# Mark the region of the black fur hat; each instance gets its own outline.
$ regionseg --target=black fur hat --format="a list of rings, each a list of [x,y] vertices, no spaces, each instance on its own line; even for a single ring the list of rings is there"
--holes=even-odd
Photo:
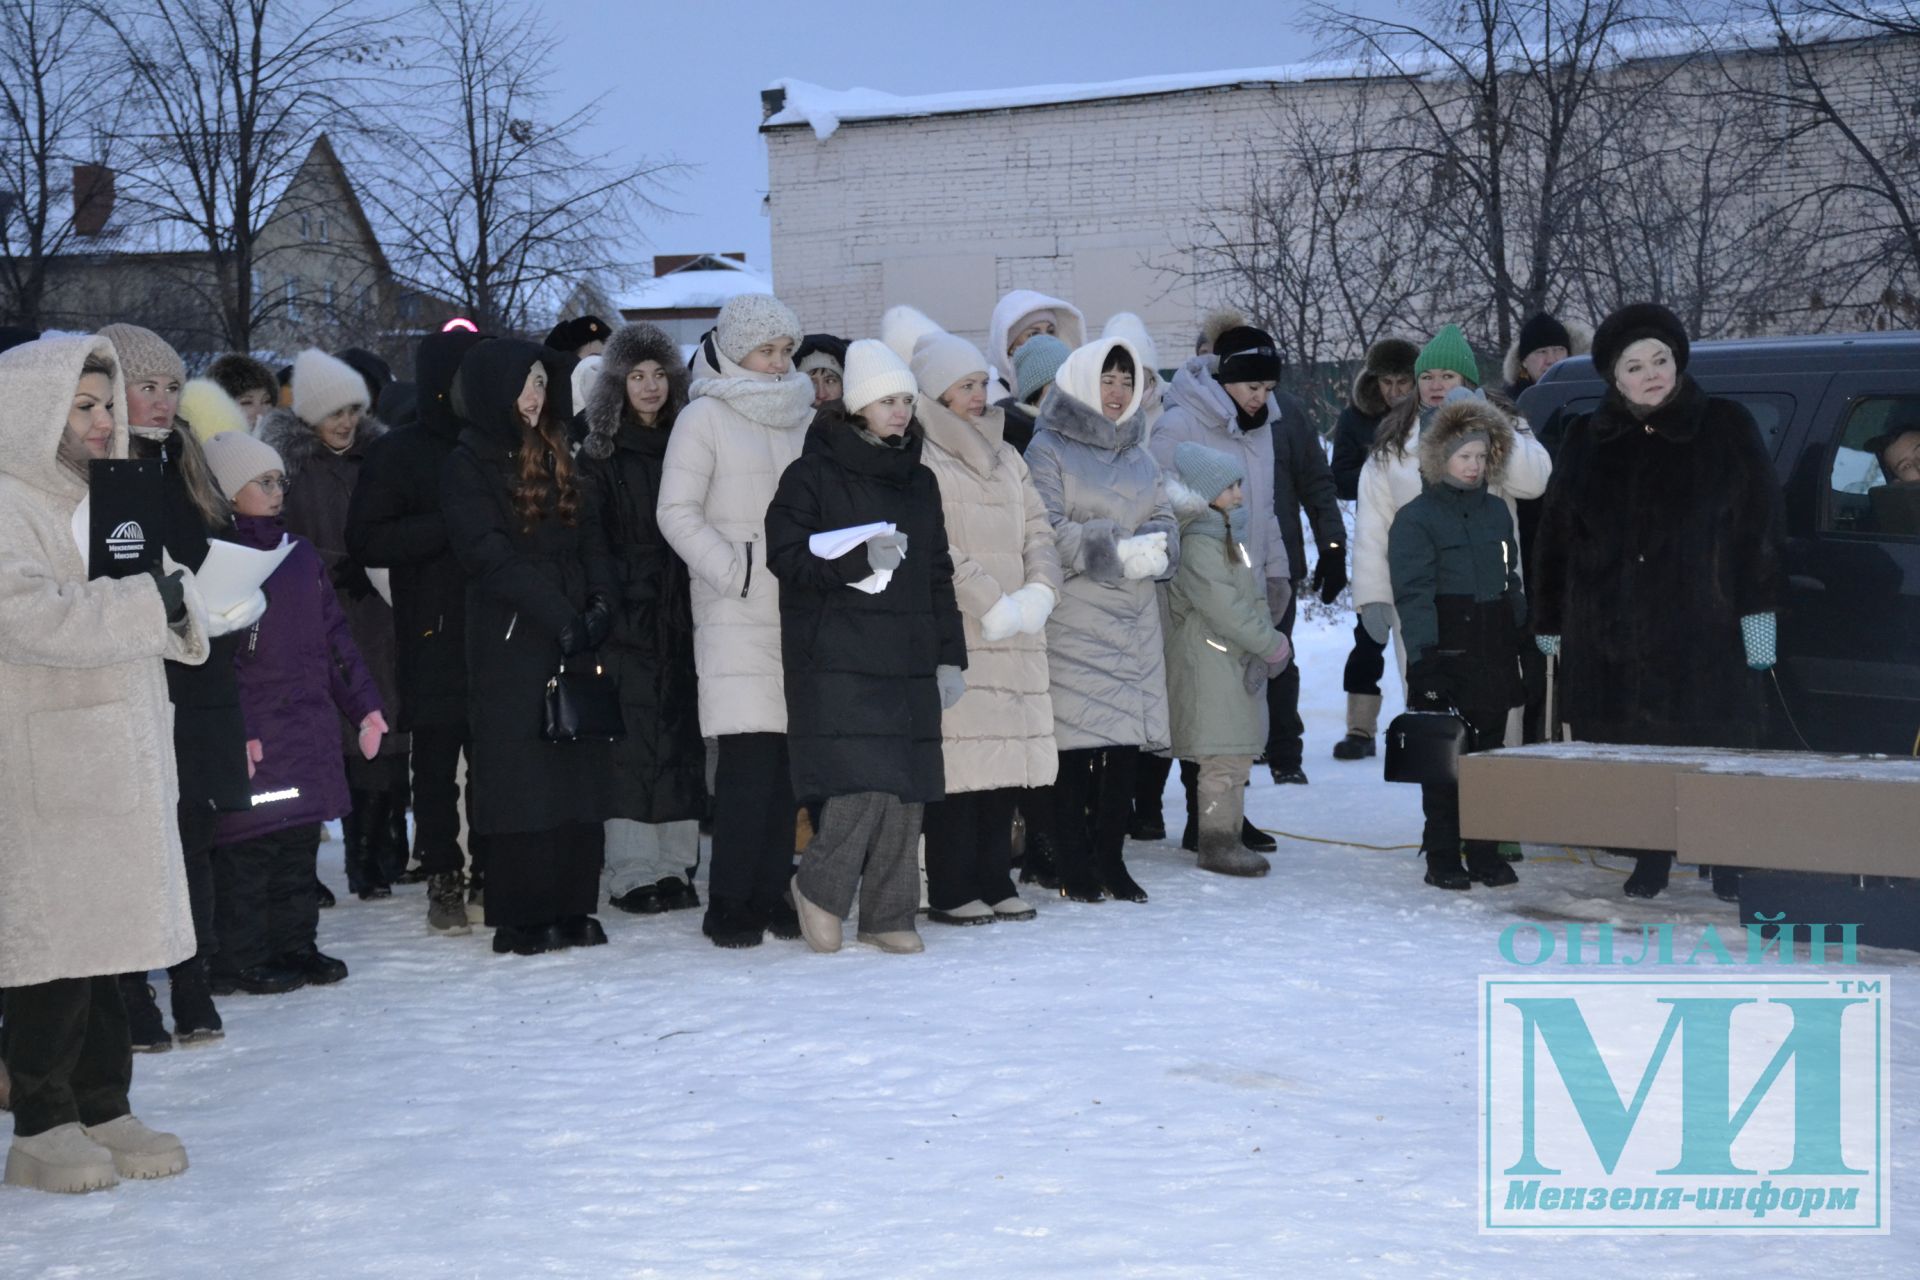
[[[546,336],[543,345],[551,349],[564,352],[571,355],[581,347],[595,341],[604,341],[611,335],[611,327],[597,316],[586,315],[560,322]]]
[[[1614,368],[1624,351],[1636,342],[1648,338],[1658,339],[1672,351],[1677,371],[1685,371],[1689,360],[1690,342],[1681,321],[1670,309],[1656,303],[1635,303],[1617,309],[1604,320],[1594,335],[1591,352],[1595,368],[1610,385],[1614,380]]]

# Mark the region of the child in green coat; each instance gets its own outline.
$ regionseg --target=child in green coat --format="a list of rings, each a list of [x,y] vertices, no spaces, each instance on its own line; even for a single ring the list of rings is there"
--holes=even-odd
[[[1177,478],[1167,479],[1169,497],[1180,523],[1180,563],[1168,592],[1169,619],[1166,664],[1173,755],[1198,764],[1196,791],[1199,867],[1222,874],[1259,877],[1270,869],[1266,858],[1242,845],[1244,785],[1251,762],[1265,746],[1266,681],[1284,670],[1293,652],[1286,634],[1274,627],[1264,584],[1255,575],[1242,542],[1246,513],[1242,503],[1243,472],[1239,463],[1225,453],[1185,441],[1173,451]]]
[[[1471,392],[1457,391],[1438,410],[1421,435],[1418,462],[1425,490],[1397,512],[1389,533],[1388,564],[1406,654],[1409,710],[1455,711],[1468,727],[1467,751],[1501,746],[1510,709],[1526,697],[1519,662],[1521,628],[1527,618],[1513,518],[1505,501],[1491,492],[1514,446],[1514,433],[1505,412]],[[1518,878],[1490,840],[1467,841],[1462,869],[1458,786],[1450,782],[1423,786],[1425,883],[1444,889],[1466,890],[1475,879],[1491,887],[1514,884]]]

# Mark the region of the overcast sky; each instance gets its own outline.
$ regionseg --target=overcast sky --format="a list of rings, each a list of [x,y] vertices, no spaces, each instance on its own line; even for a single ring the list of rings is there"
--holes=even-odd
[[[1173,3],[1162,0],[968,0],[930,4],[920,0],[835,0],[831,2],[747,0],[598,0],[584,4],[544,6],[560,42],[572,104],[604,93],[602,109],[581,150],[635,157],[668,153],[696,166],[665,199],[681,214],[650,225],[653,252],[746,251],[755,266],[769,266],[769,223],[760,211],[766,183],[765,149],[759,137],[760,91],[778,78],[795,78],[834,88],[866,87],[901,94],[1067,83],[1283,64],[1310,58],[1318,45],[1303,0]],[[1388,14],[1404,7],[1378,0],[1357,0],[1361,11]]]

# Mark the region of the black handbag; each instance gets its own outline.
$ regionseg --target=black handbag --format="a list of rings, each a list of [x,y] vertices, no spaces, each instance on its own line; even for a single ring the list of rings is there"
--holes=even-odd
[[[1468,727],[1463,719],[1451,711],[1408,711],[1396,717],[1386,729],[1385,781],[1400,783],[1457,783],[1459,774],[1459,761],[1468,746]]]
[[[567,671],[564,659],[559,670],[548,680],[545,693],[545,720],[542,737],[549,742],[616,742],[625,738],[626,733],[617,682],[596,662],[591,673]]]

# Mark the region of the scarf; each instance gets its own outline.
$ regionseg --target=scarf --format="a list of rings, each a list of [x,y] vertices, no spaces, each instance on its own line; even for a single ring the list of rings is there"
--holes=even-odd
[[[715,348],[720,367],[717,376],[697,378],[691,385],[690,396],[695,399],[708,396],[721,400],[738,413],[759,425],[778,430],[790,430],[807,426],[814,417],[814,389],[811,377],[795,369],[779,376],[750,372]]]

